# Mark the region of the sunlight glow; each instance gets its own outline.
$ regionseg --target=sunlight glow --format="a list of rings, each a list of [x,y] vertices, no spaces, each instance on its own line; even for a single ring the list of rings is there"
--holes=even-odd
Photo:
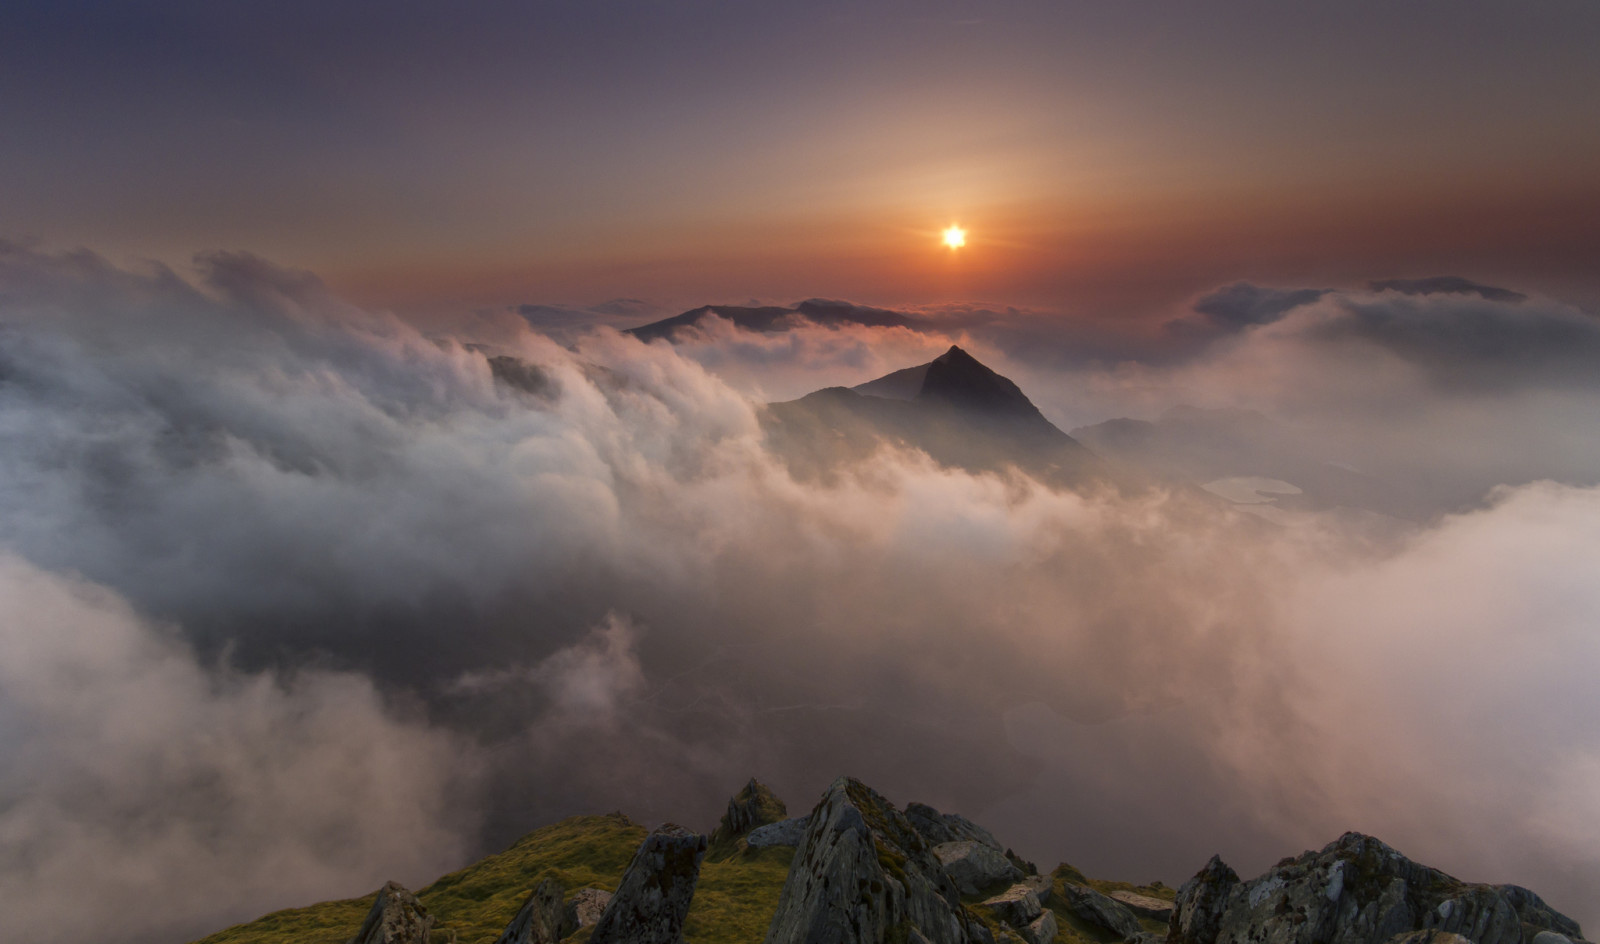
[[[952,225],[943,232],[943,241],[944,245],[952,249],[963,247],[966,241],[966,231],[956,225]]]

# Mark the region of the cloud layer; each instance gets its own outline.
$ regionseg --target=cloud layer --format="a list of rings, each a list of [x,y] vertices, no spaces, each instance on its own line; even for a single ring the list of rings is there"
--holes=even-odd
[[[560,815],[609,809],[710,825],[726,795],[753,772],[801,807],[838,772],[863,776],[891,796],[965,810],[1042,863],[1065,858],[1093,872],[1178,882],[1218,849],[1246,870],[1360,827],[1468,878],[1527,883],[1583,918],[1581,892],[1600,881],[1590,836],[1600,834],[1594,702],[1580,681],[1600,660],[1584,621],[1600,609],[1592,563],[1600,519],[1589,315],[1548,300],[1382,290],[1282,292],[1174,353],[1164,338],[1147,358],[1071,359],[1018,338],[1070,339],[1041,314],[924,311],[913,326],[818,326],[760,335],[714,320],[670,343],[645,344],[602,327],[554,342],[508,310],[440,336],[340,301],[313,278],[237,254],[206,257],[197,280],[116,268],[89,254],[45,255],[8,247],[0,262],[0,580],[9,612],[0,671],[26,681],[0,695],[0,738],[38,760],[0,779],[2,827],[28,852],[0,862],[5,907],[83,898],[82,862],[98,862],[107,898],[82,910],[85,922],[133,913],[128,939],[182,936],[301,900],[365,891],[387,877],[416,881]],[[1064,427],[1191,404],[1270,413],[1271,446],[1346,465],[1411,498],[1401,519],[1346,506],[1236,509],[1185,483],[1139,489],[1052,490],[1017,470],[977,476],[939,467],[919,452],[883,450],[823,481],[798,481],[763,443],[760,401],[863,380],[933,357],[956,340],[1011,377]],[[515,358],[538,383],[498,380],[486,354]]]

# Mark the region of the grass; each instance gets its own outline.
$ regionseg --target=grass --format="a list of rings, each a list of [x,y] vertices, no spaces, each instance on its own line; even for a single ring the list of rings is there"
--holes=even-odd
[[[493,944],[513,918],[533,887],[548,874],[558,879],[569,893],[588,886],[613,890],[648,830],[619,814],[570,818],[528,834],[507,850],[446,875],[417,893],[420,900],[436,919],[436,929],[456,932],[459,944]],[[345,944],[356,932],[375,899],[375,892],[366,896],[276,912],[203,938],[194,944]]]
[[[548,876],[560,881],[569,895],[584,886],[614,890],[648,830],[620,815],[574,817],[530,833],[508,849],[441,878],[417,893],[443,932],[454,932],[459,944],[494,944],[537,882]],[[741,850],[721,861],[704,861],[684,930],[685,944],[762,944],[796,851],[791,846]],[[374,895],[279,911],[203,938],[194,944],[348,944],[372,905]],[[1123,888],[1170,901],[1174,890],[1161,886],[1092,880],[1065,864],[1051,874],[1058,891],[1049,901],[1059,923],[1058,944],[1112,944],[1110,933],[1074,917],[1061,906],[1060,884],[1070,880],[1107,892]],[[996,931],[1000,927],[985,907],[968,905],[973,914]],[[583,929],[562,944],[586,944],[591,929]],[[1141,921],[1150,931],[1164,932],[1158,922]]]

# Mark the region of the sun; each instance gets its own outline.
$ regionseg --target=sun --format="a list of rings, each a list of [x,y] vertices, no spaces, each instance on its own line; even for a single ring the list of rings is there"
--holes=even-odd
[[[943,241],[944,245],[952,249],[962,248],[966,242],[966,231],[956,225],[952,225],[943,231]]]

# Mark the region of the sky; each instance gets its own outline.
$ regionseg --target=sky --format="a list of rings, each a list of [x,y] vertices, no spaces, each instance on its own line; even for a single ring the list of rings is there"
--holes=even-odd
[[[690,3],[12,3],[0,17],[0,117],[7,179],[0,207],[11,237],[181,265],[201,250],[249,250],[320,274],[361,302],[419,313],[513,303],[593,304],[624,296],[674,306],[827,296],[885,305],[978,300],[1132,318],[1232,277],[1319,283],[1457,272],[1593,299],[1597,247],[1600,68],[1591,54],[1600,20],[1593,2],[1152,3],[1148,2]],[[938,250],[937,231],[955,219],[973,234],[957,265]]]
[[[278,908],[429,881],[560,817],[614,810],[706,830],[752,774],[802,813],[837,775],[972,817],[1043,868],[1067,860],[1091,875],[1178,885],[1217,852],[1245,876],[1358,828],[1462,879],[1525,884],[1594,930],[1600,846],[1600,177],[1600,4],[1575,3],[492,3],[13,4],[0,15],[0,642],[0,909],[44,942],[189,940]],[[914,444],[890,442],[819,471],[769,438],[771,404],[928,362],[954,344],[1001,373],[1116,472],[1099,485],[1063,483],[998,453],[981,469],[944,466]],[[867,317],[754,332],[717,317],[650,344],[619,330],[709,303],[792,305],[807,298]],[[940,245],[949,224],[967,228],[965,248]]]

